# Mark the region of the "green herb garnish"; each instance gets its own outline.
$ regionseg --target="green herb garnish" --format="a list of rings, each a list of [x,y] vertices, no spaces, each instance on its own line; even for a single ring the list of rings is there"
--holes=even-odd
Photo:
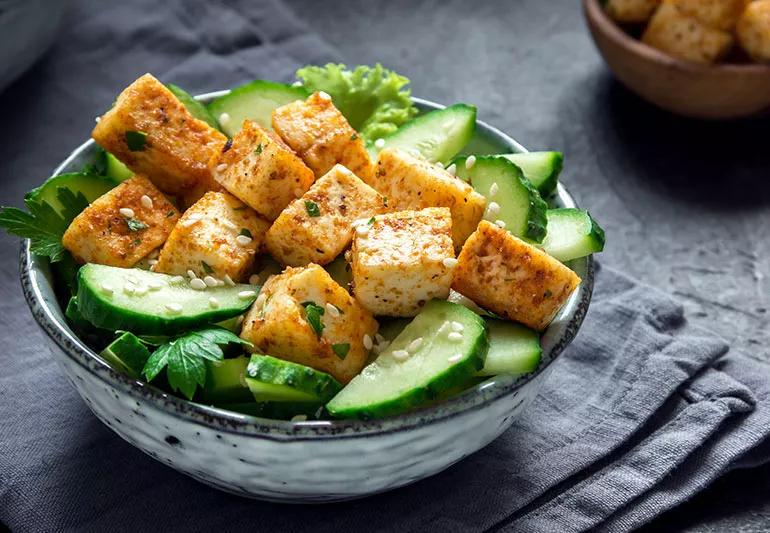
[[[307,200],[303,203],[305,203],[306,211],[310,217],[320,217],[320,210],[318,204],[312,201]]]
[[[350,140],[353,141],[357,140],[358,138],[358,137],[357,133],[355,133],[351,135]]]
[[[249,229],[245,228],[241,228],[239,232],[239,236],[245,236],[251,239],[253,239],[253,236]]]
[[[342,360],[346,358],[348,353],[350,349],[350,343],[341,343],[339,344],[333,344],[332,347],[333,352]]]
[[[175,211],[171,210],[166,214],[166,218],[170,218],[174,216],[176,214]]]
[[[305,309],[306,313],[306,320],[320,339],[324,328],[324,325],[321,320],[321,316],[325,314],[325,309],[311,301],[303,302],[302,305]]]
[[[135,131],[125,131],[125,140],[128,147],[130,151],[144,151],[146,146],[147,138],[147,134],[143,132]]]
[[[209,264],[202,260],[201,261],[201,265],[203,270],[208,274],[210,274],[214,272],[214,270]]]
[[[139,231],[150,227],[142,221],[136,218],[130,218],[125,220],[130,231]]]
[[[260,154],[262,153],[263,149],[262,143],[259,143],[255,150],[255,153],[259,155]]]
[[[367,225],[371,226],[373,225],[375,221],[375,217],[373,216],[367,221]]]

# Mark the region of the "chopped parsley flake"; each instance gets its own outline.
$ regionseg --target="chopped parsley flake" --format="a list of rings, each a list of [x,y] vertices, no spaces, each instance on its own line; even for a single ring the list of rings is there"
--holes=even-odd
[[[166,214],[166,218],[170,218],[174,216],[176,214],[175,211],[171,210]]]
[[[367,221],[367,225],[371,226],[373,225],[375,221],[375,217],[373,216]]]
[[[350,349],[350,343],[341,343],[337,344],[333,344],[332,347],[333,352],[342,360],[346,358]]]
[[[305,203],[306,211],[310,217],[320,217],[320,210],[318,204],[312,201],[307,200]]]
[[[249,229],[245,228],[241,228],[239,232],[239,235],[249,237],[247,238],[253,239],[253,236]]]
[[[130,231],[139,231],[145,229],[149,227],[146,223],[136,218],[129,218],[125,220]]]
[[[207,263],[205,261],[201,261],[201,265],[203,270],[208,274],[210,274],[214,272],[213,268]]]
[[[314,302],[310,301],[304,302],[302,304],[306,312],[306,320],[320,339],[324,328],[324,325],[321,320],[321,316],[325,314],[325,309]]]
[[[259,143],[255,150],[256,155],[257,154],[261,154],[263,150],[263,147],[261,143]]]
[[[357,140],[358,138],[358,137],[357,133],[355,133],[351,135],[350,140],[353,141]]]
[[[147,134],[143,132],[135,131],[125,131],[125,140],[128,147],[130,151],[144,151],[146,146],[147,138]]]

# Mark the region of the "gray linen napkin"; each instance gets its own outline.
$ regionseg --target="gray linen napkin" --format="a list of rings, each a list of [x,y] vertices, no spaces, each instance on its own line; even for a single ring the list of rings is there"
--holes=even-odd
[[[0,520],[14,531],[284,530],[449,531],[511,530],[528,531],[631,530],[690,497],[727,470],[764,463],[770,456],[766,438],[770,430],[770,385],[768,366],[734,353],[726,357],[727,346],[708,333],[688,327],[680,306],[663,294],[604,267],[598,274],[594,300],[580,335],[559,360],[542,393],[513,428],[488,447],[437,476],[406,488],[359,501],[325,506],[286,506],[245,500],[210,489],[154,461],[113,434],[93,416],[61,374],[23,303],[16,279],[16,240],[2,235],[0,261],[0,337],[6,348],[0,357]],[[6,121],[0,144],[6,186],[0,192],[0,204],[14,204],[87,134],[98,111],[109,105],[117,91],[146,70],[198,93],[261,77],[288,80],[299,65],[333,60],[336,52],[299,24],[278,1],[166,2],[139,0],[106,6],[97,1],[77,1],[63,33],[47,59],[0,96],[0,113]]]

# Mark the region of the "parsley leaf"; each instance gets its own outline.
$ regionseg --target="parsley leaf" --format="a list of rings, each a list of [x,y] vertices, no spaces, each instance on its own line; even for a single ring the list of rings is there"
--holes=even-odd
[[[358,139],[358,135],[355,133],[353,133],[350,138],[351,141],[354,141]]]
[[[324,327],[321,317],[325,312],[324,308],[311,301],[301,303],[305,308],[307,321],[319,338],[321,337]]]
[[[307,200],[303,203],[305,203],[306,211],[310,217],[320,217],[320,210],[318,204],[312,201]]]
[[[263,149],[263,147],[261,143],[259,143],[255,150],[255,154],[259,155],[260,154],[262,153]]]
[[[139,231],[150,227],[142,221],[136,218],[130,218],[125,220],[130,231]]]
[[[137,131],[125,131],[125,140],[128,147],[130,151],[144,151],[146,146],[147,140],[147,134],[143,132]]]
[[[245,236],[253,239],[253,235],[252,234],[248,228],[241,228],[239,232],[239,236]]]
[[[203,270],[208,274],[210,274],[214,272],[214,270],[209,264],[202,260],[201,261],[201,265]]]
[[[243,340],[233,333],[223,328],[211,327],[206,329],[190,332],[163,344],[153,353],[147,361],[142,372],[150,382],[165,368],[169,385],[175,391],[179,391],[191,401],[198,386],[205,385],[206,367],[205,361],[220,361],[225,357],[221,346],[232,344],[252,345],[247,341]]]
[[[350,343],[340,343],[338,344],[333,344],[332,347],[333,352],[342,360],[346,358],[348,353],[350,349]]]

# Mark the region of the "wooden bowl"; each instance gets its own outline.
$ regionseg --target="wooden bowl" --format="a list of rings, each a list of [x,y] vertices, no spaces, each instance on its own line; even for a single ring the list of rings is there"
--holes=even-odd
[[[708,119],[726,119],[744,117],[770,110],[770,65],[756,64],[727,64],[705,65],[679,60],[645,44],[624,32],[604,11],[597,0],[583,0],[583,7],[586,20],[597,48],[616,77],[625,85],[644,99],[666,110],[689,117]]]

